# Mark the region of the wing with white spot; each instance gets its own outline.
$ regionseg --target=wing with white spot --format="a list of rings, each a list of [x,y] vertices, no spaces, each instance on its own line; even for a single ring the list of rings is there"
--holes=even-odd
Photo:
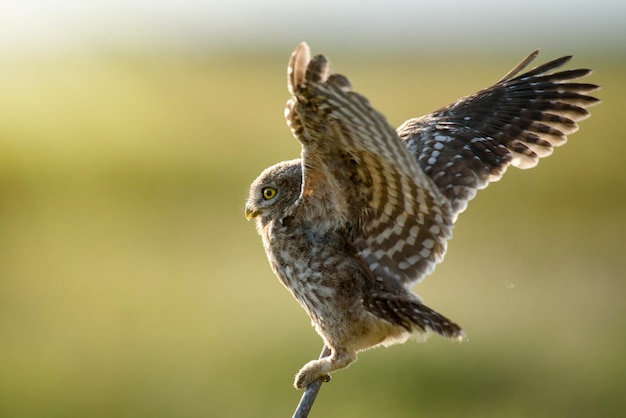
[[[300,44],[291,57],[288,69],[288,85],[293,97],[288,101],[285,115],[289,126],[302,145],[303,184],[299,203],[293,215],[310,226],[312,233],[324,238],[329,230],[344,232],[348,245],[352,246],[357,258],[374,280],[397,286],[398,282],[408,287],[429,273],[443,257],[452,227],[450,209],[447,201],[424,173],[398,135],[381,114],[372,108],[364,97],[352,91],[349,81],[343,76],[335,74],[329,76],[329,64],[325,57],[318,56],[311,59],[306,44]]]
[[[407,121],[396,130],[424,171],[433,181],[450,202],[455,216],[462,212],[478,190],[484,188],[491,182],[499,180],[509,165],[524,169],[534,167],[540,158],[550,155],[555,147],[565,144],[567,135],[578,130],[577,122],[589,116],[588,108],[600,101],[586,94],[599,89],[596,85],[571,81],[587,76],[592,71],[585,69],[571,70],[549,73],[571,60],[571,56],[562,57],[551,61],[517,76],[537,55],[536,50],[494,85],[423,117]]]

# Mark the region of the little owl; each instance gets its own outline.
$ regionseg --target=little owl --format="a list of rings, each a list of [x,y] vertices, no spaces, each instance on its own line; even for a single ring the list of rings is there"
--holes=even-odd
[[[586,94],[598,89],[596,85],[571,81],[587,76],[592,71],[585,69],[551,72],[569,61],[571,56],[561,57],[518,75],[537,55],[536,50],[494,85],[420,118],[408,120],[395,131],[362,95],[352,91],[347,77],[329,73],[329,62],[322,54],[311,59],[308,45],[300,43],[288,63],[288,88],[290,95],[284,115],[293,134],[302,145],[301,158],[276,164],[262,172],[251,186],[245,210],[247,219],[254,219],[273,272],[307,312],[331,355],[308,363],[296,374],[295,387],[302,388],[355,361],[358,352],[377,346],[405,342],[410,336],[423,336],[432,332],[461,341],[465,335],[460,326],[427,306],[410,290],[442,261],[455,220],[479,190],[500,179],[508,166],[529,169],[566,141],[566,135],[578,130],[577,122],[590,115],[586,108],[600,101]]]

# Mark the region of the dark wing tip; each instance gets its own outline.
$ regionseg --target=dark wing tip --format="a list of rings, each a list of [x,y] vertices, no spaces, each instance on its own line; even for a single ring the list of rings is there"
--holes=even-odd
[[[519,63],[499,80],[496,84],[503,82],[512,78],[516,76],[521,71],[525,68],[537,57],[539,53],[539,48],[531,53]]]
[[[511,78],[501,81],[523,80],[542,75],[547,73],[555,69],[563,66],[573,58],[573,55],[568,55],[558,58],[554,59],[536,67],[514,78]],[[585,74],[573,74],[567,79],[573,79],[580,78],[585,76]],[[569,71],[564,71],[558,74],[568,74],[575,71],[580,71],[578,70],[567,70]]]
[[[523,74],[519,75],[539,54],[539,50],[535,50],[519,63],[496,83],[497,84],[503,83],[518,78],[527,78],[548,72],[556,68],[563,66],[573,58],[573,55],[568,55],[554,59],[548,62],[538,66]]]
[[[323,55],[316,55],[308,64],[306,70],[305,77],[305,81],[307,82],[316,84],[325,82],[328,77],[330,70],[330,64],[327,58]]]

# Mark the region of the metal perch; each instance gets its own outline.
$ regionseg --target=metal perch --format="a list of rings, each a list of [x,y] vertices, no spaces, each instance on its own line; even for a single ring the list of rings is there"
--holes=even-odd
[[[319,391],[324,380],[322,377],[320,377],[307,386],[294,413],[292,418],[307,418]],[[331,351],[325,344],[318,359],[321,359],[330,355]]]

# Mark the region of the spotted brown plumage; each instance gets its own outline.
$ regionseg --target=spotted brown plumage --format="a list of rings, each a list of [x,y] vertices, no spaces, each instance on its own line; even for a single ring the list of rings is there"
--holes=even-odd
[[[364,97],[353,91],[347,77],[330,73],[330,65],[324,55],[311,58],[308,46],[302,42],[294,51],[288,64],[288,89],[291,94],[285,112],[287,123],[302,147],[301,159],[279,163],[265,170],[252,184],[246,207],[246,217],[255,218],[272,270],[308,313],[315,328],[331,351],[329,357],[307,363],[296,376],[295,386],[302,389],[316,379],[348,365],[356,359],[357,352],[376,346],[403,342],[411,336],[434,333],[461,340],[465,334],[457,324],[423,304],[410,289],[442,261],[454,222],[478,190],[499,179],[509,165],[530,168],[566,141],[566,135],[577,130],[577,122],[588,116],[587,108],[599,101],[586,94],[596,89],[596,85],[570,82],[589,74],[590,70],[551,71],[565,64],[571,57],[556,59],[518,76],[537,54],[533,53],[493,86],[428,115],[407,121],[396,132]]]

